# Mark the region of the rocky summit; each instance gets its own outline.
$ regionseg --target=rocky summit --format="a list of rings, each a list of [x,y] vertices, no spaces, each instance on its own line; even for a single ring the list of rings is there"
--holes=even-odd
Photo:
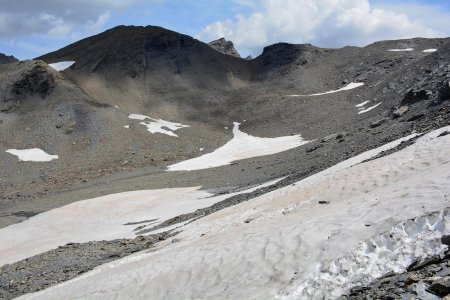
[[[239,53],[237,51],[234,47],[233,42],[229,41],[228,41],[224,38],[220,38],[220,39],[212,41],[207,44],[211,46],[211,47],[224,54],[231,55],[236,57],[240,57]]]
[[[448,280],[449,190],[450,102],[450,38],[421,38],[381,41],[363,47],[323,48],[308,44],[279,43],[266,46],[258,57],[242,59],[231,42],[222,38],[207,44],[190,36],[155,26],[119,26],[25,62],[0,55],[0,299],[73,299],[262,299],[275,298],[298,299],[436,299],[449,296]]]

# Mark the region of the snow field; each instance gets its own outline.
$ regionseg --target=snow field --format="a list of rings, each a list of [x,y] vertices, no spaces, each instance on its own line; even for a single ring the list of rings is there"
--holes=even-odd
[[[151,228],[170,218],[212,205],[234,195],[251,192],[278,182],[281,178],[238,192],[229,194],[214,195],[197,187],[150,190],[134,191],[115,194],[80,201],[39,214],[23,222],[11,225],[0,230],[0,266],[9,263],[21,260],[71,242],[81,243],[96,240],[109,240],[121,238],[134,238],[138,233],[134,230],[144,224],[132,226],[127,223],[140,222],[147,220],[157,220],[148,224]]]
[[[449,127],[432,132],[416,140],[415,144],[395,153],[365,163],[361,162],[412,137],[407,137],[359,155],[289,186],[271,192],[189,223],[178,236],[179,242],[164,241],[151,252],[137,254],[99,267],[77,278],[34,294],[26,295],[20,299],[59,299],[68,295],[73,298],[94,299],[130,298],[137,299],[159,298],[174,299],[186,298],[205,299],[262,299],[273,298],[296,299],[315,299],[332,298],[351,287],[366,282],[391,270],[399,272],[413,259],[441,251],[442,247],[436,243],[440,235],[448,233],[448,199],[450,174],[448,150],[450,136],[436,137]],[[326,200],[330,204],[319,204]]]

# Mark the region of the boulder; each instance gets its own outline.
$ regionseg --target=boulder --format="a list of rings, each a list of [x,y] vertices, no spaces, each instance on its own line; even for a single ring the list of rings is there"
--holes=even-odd
[[[398,118],[404,116],[406,114],[409,109],[409,107],[407,106],[401,106],[401,107],[397,109],[393,112],[393,116],[394,118]]]
[[[442,297],[446,296],[450,294],[450,277],[448,276],[443,278],[442,278],[432,282],[428,289],[428,291],[440,297]]]

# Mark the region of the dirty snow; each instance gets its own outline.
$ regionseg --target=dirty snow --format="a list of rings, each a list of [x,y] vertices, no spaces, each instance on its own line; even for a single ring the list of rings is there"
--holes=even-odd
[[[6,152],[16,156],[19,158],[19,161],[25,161],[42,162],[46,162],[51,161],[55,159],[58,159],[58,155],[51,155],[42,150],[38,148],[35,148],[31,149],[24,149],[20,150],[16,149],[12,149],[6,150]]]
[[[425,49],[427,50],[423,50],[423,52],[428,53],[436,52],[438,50],[436,49]]]
[[[359,114],[365,113],[370,111],[375,108],[381,104],[383,103],[381,102],[377,104],[367,108],[367,109],[360,110],[358,113]]]
[[[364,85],[364,83],[358,83],[352,82],[347,85],[337,90],[333,90],[321,93],[312,94],[304,95],[288,95],[291,97],[304,97],[313,96],[317,96],[335,93],[343,91],[351,90]]]
[[[415,50],[412,48],[407,48],[403,49],[390,49],[386,51],[395,52],[409,52]]]
[[[133,191],[109,195],[80,201],[39,214],[23,222],[0,229],[0,266],[23,259],[72,242],[80,243],[95,240],[111,240],[121,238],[132,238],[136,236],[136,228],[143,224],[132,226],[124,224],[157,219],[149,228],[153,227],[170,218],[212,205],[234,195],[253,192],[258,189],[272,185],[284,178],[279,178],[274,180],[249,188],[234,193],[215,195],[198,187],[179,188]]]
[[[76,62],[74,61],[61,61],[63,62],[53,63],[52,63],[48,65],[57,71],[61,71],[65,70],[70,67]]]
[[[254,137],[239,130],[240,123],[234,122],[233,133],[234,135],[232,139],[224,145],[213,152],[168,166],[168,171],[187,171],[203,169],[227,165],[234,161],[255,157],[273,154],[285,151],[299,146],[308,143],[308,141],[304,141],[300,135],[288,136],[273,138],[268,138]]]
[[[155,119],[145,115],[137,114],[129,114],[129,119],[139,120],[144,121],[138,124],[146,126],[148,131],[153,134],[156,133],[160,133],[175,137],[179,137],[173,132],[179,129],[187,127],[191,127],[188,125],[184,125],[180,123],[176,123],[159,119]]]
[[[177,236],[179,243],[164,241],[151,252],[136,254],[99,267],[77,278],[31,295],[25,295],[20,299],[61,299],[70,294],[72,298],[107,299],[195,299],[199,298],[216,299],[327,299],[335,297],[355,285],[366,284],[373,279],[390,271],[400,272],[417,258],[440,252],[444,249],[438,242],[440,236],[450,232],[448,205],[450,172],[448,150],[450,136],[436,137],[449,128],[438,129],[418,139],[415,144],[393,154],[363,163],[362,161],[398,144],[405,138],[357,156],[289,186],[279,189],[197,220],[184,226],[184,231]],[[321,205],[318,201],[330,201],[328,205]]]

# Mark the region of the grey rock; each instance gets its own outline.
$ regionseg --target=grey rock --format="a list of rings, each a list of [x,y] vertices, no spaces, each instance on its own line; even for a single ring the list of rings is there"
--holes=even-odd
[[[379,119],[371,123],[370,126],[372,128],[378,127],[379,126],[386,122],[386,119],[384,118],[380,119]]]
[[[393,112],[393,116],[394,118],[398,118],[404,116],[409,109],[409,107],[407,106],[401,106],[401,107],[397,109]]]
[[[240,57],[239,53],[237,51],[234,47],[234,44],[230,41],[228,41],[224,38],[220,38],[220,39],[209,42],[208,45],[220,52],[227,55],[231,55],[236,57]]]
[[[445,276],[449,276],[450,274],[450,268],[446,267],[444,268],[435,274],[438,276],[444,277]]]
[[[344,132],[340,133],[337,133],[331,134],[327,136],[322,139],[322,142],[327,142],[331,140],[338,139],[344,138],[343,137],[347,134]]]

